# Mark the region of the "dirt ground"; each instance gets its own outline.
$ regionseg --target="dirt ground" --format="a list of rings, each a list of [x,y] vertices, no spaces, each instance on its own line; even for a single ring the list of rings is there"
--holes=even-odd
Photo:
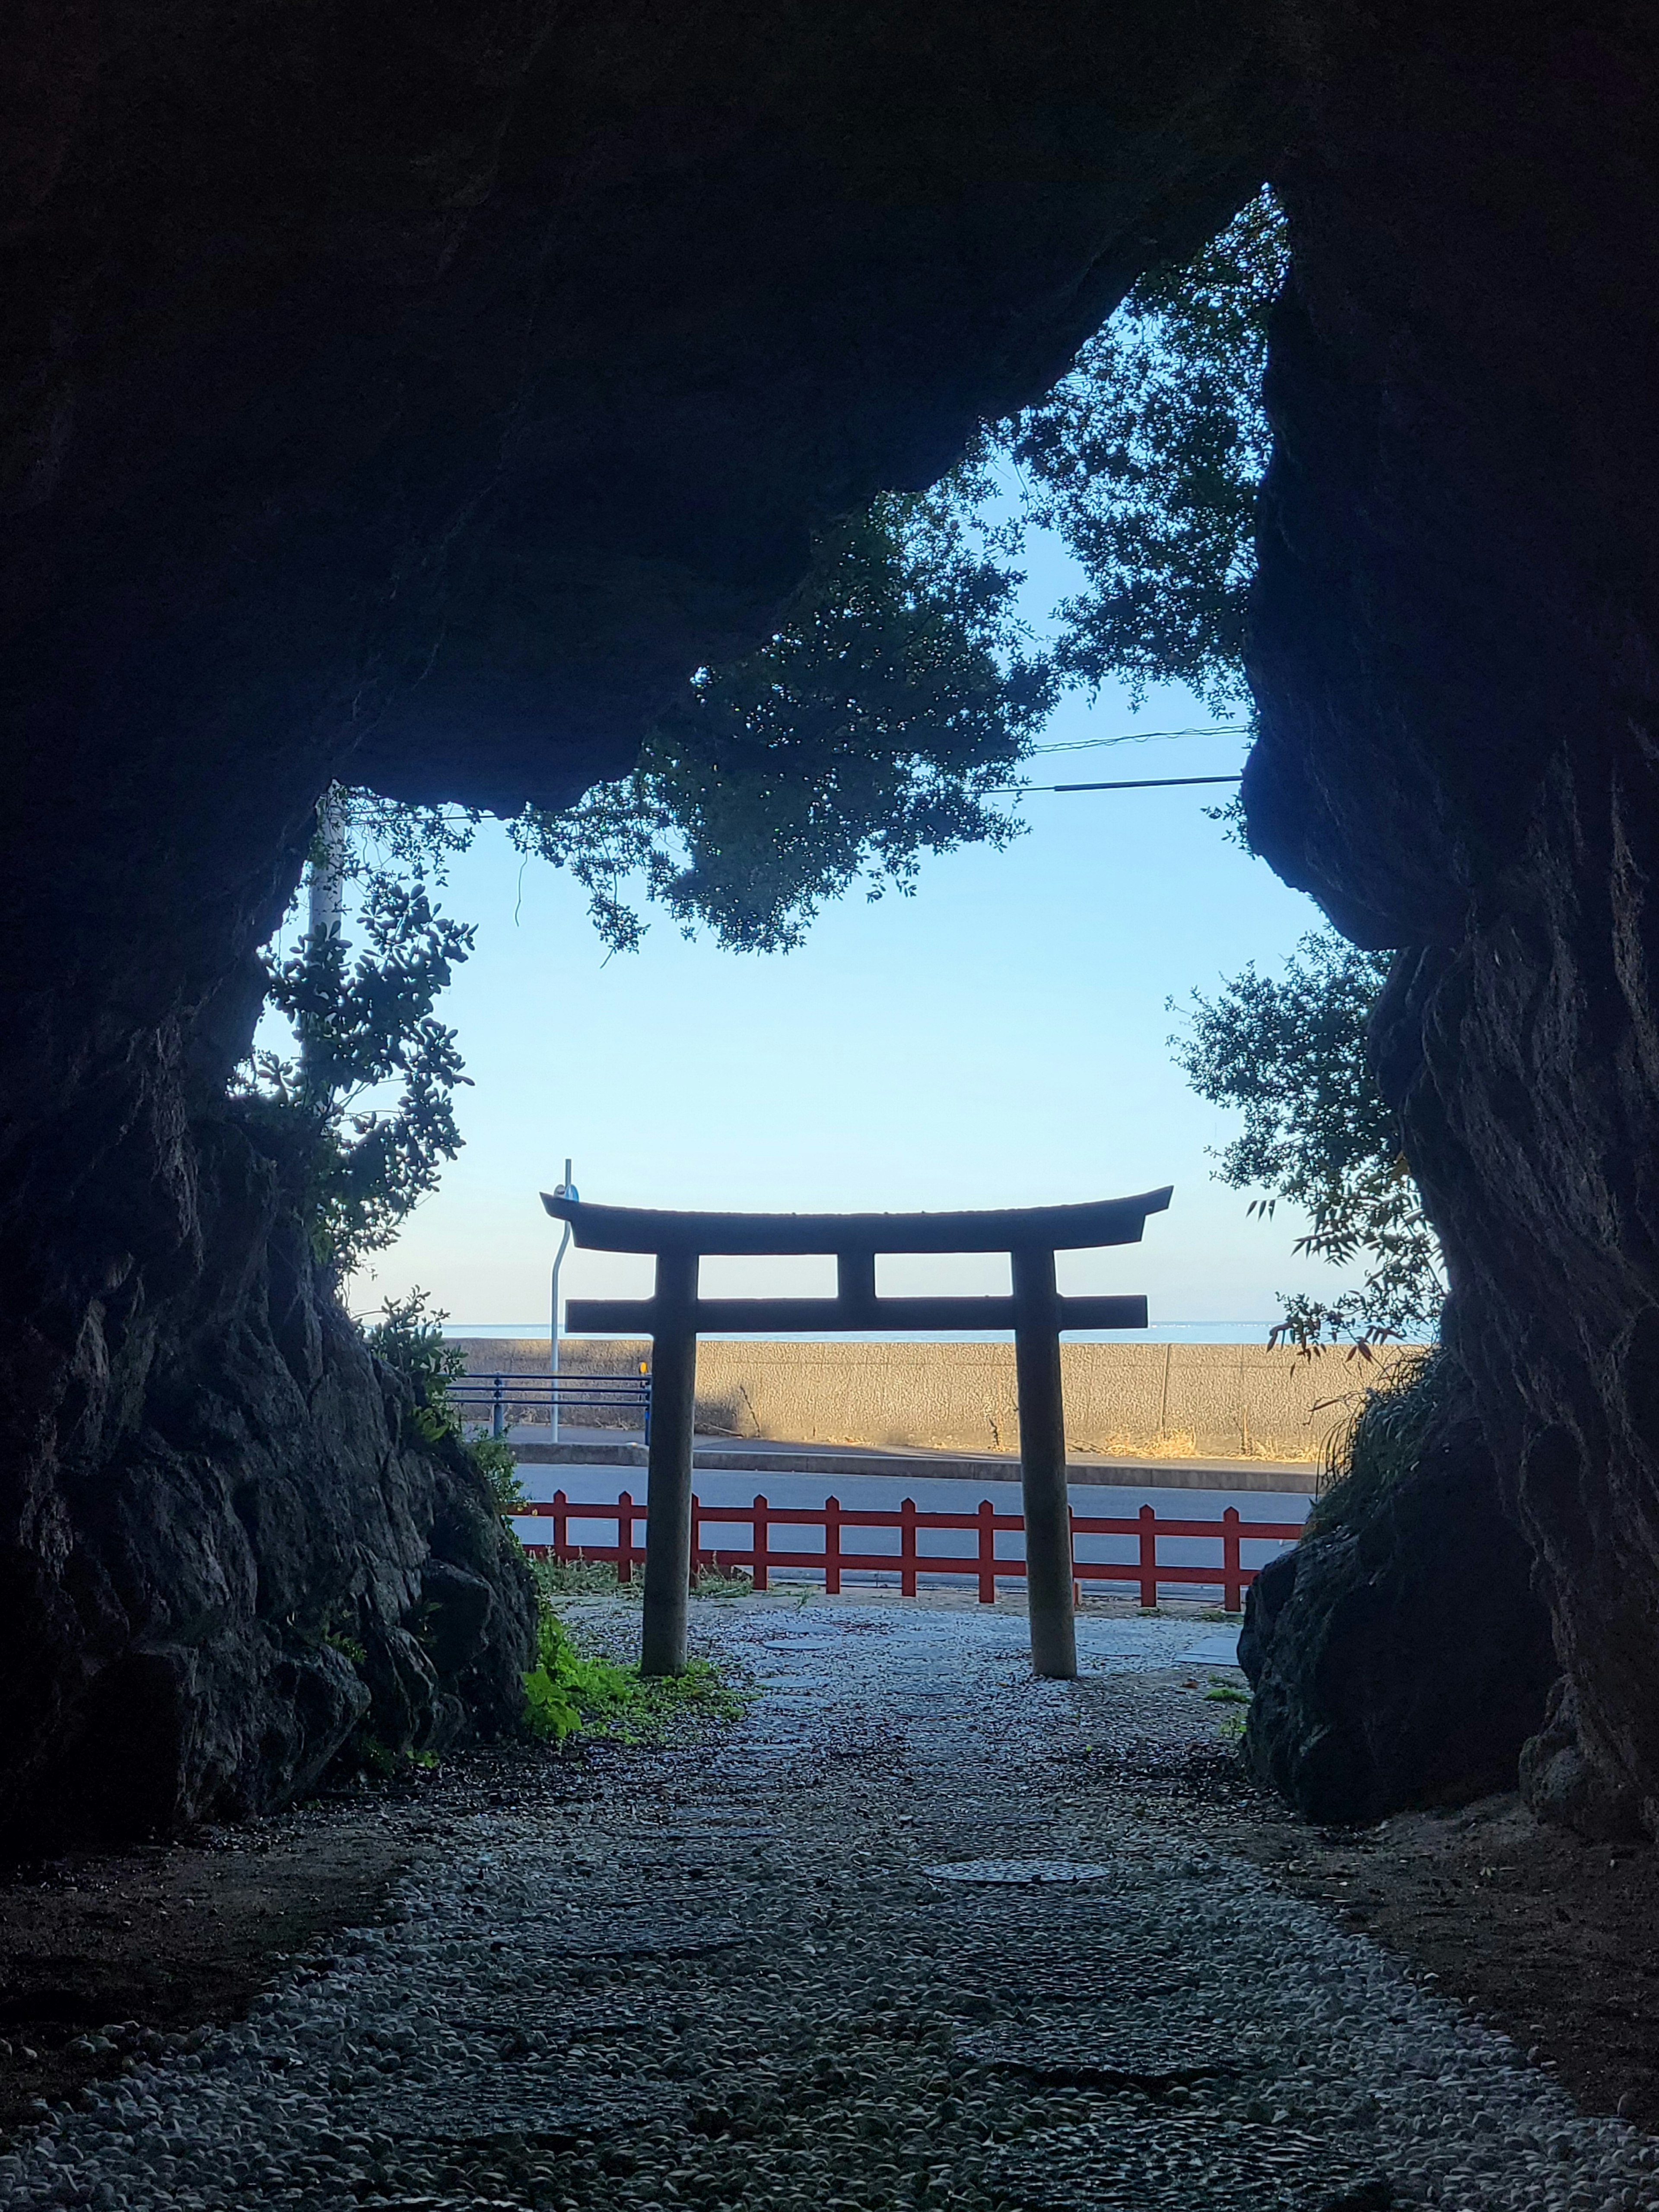
[[[574,1759],[536,1751],[464,1756],[404,1784],[323,1797],[270,1822],[210,1830],[175,1844],[69,1856],[42,1866],[0,1870],[0,2132],[42,2113],[42,2101],[71,2098],[88,2079],[116,2072],[128,2055],[237,2015],[284,1962],[371,1918],[393,1877],[480,1806],[568,1805],[603,1791],[617,1764],[654,1756],[602,1747]],[[1224,1707],[1211,1707],[1184,1757],[1149,1747],[1133,1771],[1107,1778],[1182,1814],[1220,1846],[1246,1854],[1293,1893],[1326,1904],[1553,2068],[1583,2107],[1659,2130],[1659,1865],[1654,1849],[1589,1845],[1537,1827],[1512,1798],[1492,1800],[1456,1814],[1407,1815],[1358,1832],[1298,1825],[1248,1784],[1215,1730]]]
[[[1595,1846],[1538,1826],[1513,1796],[1492,1799],[1457,1814],[1402,1815],[1365,1832],[1325,1832],[1285,1822],[1263,1809],[1239,1844],[1290,1890],[1334,1906],[1344,1923],[1407,1957],[1422,1976],[1507,2033],[1521,2050],[1553,2068],[1586,2112],[1619,2114],[1650,2132],[1659,2131],[1659,1858],[1652,1847]]]
[[[577,1761],[528,1751],[465,1754],[403,1784],[322,1796],[267,1822],[206,1829],[182,1842],[111,1853],[78,1853],[38,1866],[0,1869],[0,2132],[41,2115],[41,2101],[70,2098],[88,2080],[118,2072],[127,2056],[238,2015],[289,1958],[309,1953],[338,1930],[373,1920],[379,1901],[397,1874],[477,1808],[568,1804],[595,1792],[613,1753],[602,1750]]]

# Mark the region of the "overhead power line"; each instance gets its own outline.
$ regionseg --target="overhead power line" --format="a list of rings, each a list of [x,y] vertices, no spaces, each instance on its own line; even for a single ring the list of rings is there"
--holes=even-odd
[[[1133,731],[1107,737],[1097,737],[1029,747],[1028,757],[1146,742],[1150,740],[1218,736],[1248,736],[1252,734],[1249,726],[1217,726],[1161,731]]]
[[[1242,771],[1226,775],[1068,784],[1057,784],[1052,787],[1030,787],[1030,788],[1047,789],[1058,793],[1231,783],[1242,781]]]
[[[1242,771],[1228,775],[1057,784],[1050,786],[1032,785],[998,787],[1004,792],[1022,794],[1028,792],[1049,793],[1071,793],[1237,783],[1242,781]]]

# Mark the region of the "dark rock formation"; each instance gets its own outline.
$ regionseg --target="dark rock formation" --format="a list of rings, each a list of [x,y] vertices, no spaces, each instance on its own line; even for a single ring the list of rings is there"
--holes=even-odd
[[[291,1219],[223,1096],[255,1012],[251,958],[295,882],[317,794],[337,772],[417,798],[556,801],[625,763],[641,723],[694,666],[751,641],[803,568],[813,526],[881,487],[927,482],[984,414],[1039,391],[1146,265],[1193,246],[1272,168],[1291,214],[1297,265],[1273,349],[1278,451],[1265,506],[1255,666],[1263,730],[1247,791],[1255,837],[1366,942],[1408,947],[1378,1047],[1453,1267],[1488,1443],[1540,1567],[1570,1685],[1527,1767],[1541,1808],[1659,1826],[1659,1012],[1649,884],[1659,878],[1659,163],[1653,136],[1659,29],[1627,0],[1559,9],[1197,1],[690,9],[635,0],[184,9],[29,0],[11,26],[5,75],[1,616],[9,802],[0,843],[0,1659],[15,1686],[1,1763],[20,1805],[76,1817],[126,1708],[157,1820],[209,1802],[267,1802],[325,1758],[358,1700],[318,1607],[370,1587],[365,1671],[416,1731],[441,1725],[433,1663],[487,1716],[521,1629],[511,1575],[484,1571],[496,1610],[433,1566],[434,1614],[413,1610],[428,1560],[455,1565],[460,1475],[395,1449],[379,1382],[296,1259]]]
[[[10,24],[0,123],[6,328],[0,356],[0,640],[9,778],[0,866],[0,1665],[11,1686],[0,1754],[13,1838],[270,1803],[319,1771],[375,1696],[367,1726],[427,1742],[469,1710],[483,1727],[506,1719],[526,1618],[463,1471],[400,1447],[379,1377],[307,1270],[273,1170],[226,1115],[224,1086],[258,1010],[252,959],[296,881],[317,797],[335,774],[422,799],[556,803],[628,763],[644,720],[697,665],[751,642],[805,569],[813,527],[883,487],[926,483],[954,457],[978,418],[1042,389],[1148,263],[1195,245],[1258,182],[1279,139],[1268,45],[1253,10],[1216,0],[1121,5],[686,8],[644,0],[202,9],[40,4]]]
[[[1524,1771],[1537,1809],[1595,1829],[1659,1820],[1659,1000],[1653,886],[1659,872],[1659,26],[1651,11],[1599,1],[1571,9],[1302,10],[1306,125],[1282,173],[1297,262],[1275,337],[1271,398],[1280,441],[1264,505],[1255,662],[1263,730],[1246,785],[1253,832],[1276,866],[1366,943],[1407,947],[1376,1032],[1379,1062],[1449,1256],[1483,1423],[1511,1506],[1537,1554],[1568,1684]]]
[[[281,1170],[229,1120],[194,1132],[192,1169],[204,1267],[171,1296],[149,1297],[140,1277],[105,1303],[61,1369],[63,1419],[8,1531],[3,1616],[12,1686],[0,1725],[0,1851],[38,1851],[61,1841],[163,1830],[192,1816],[259,1812],[314,1782],[343,1749],[407,1754],[515,1729],[533,1648],[534,1600],[527,1572],[471,1458],[453,1443],[428,1448],[409,1430],[410,1387],[370,1358],[360,1334],[320,1285]]]
[[[1429,1412],[1407,1465],[1384,1480],[1340,1485],[1316,1510],[1309,1536],[1261,1574],[1249,1590],[1238,1659],[1255,1690],[1244,1745],[1250,1768],[1307,1818],[1324,1823],[1367,1823],[1406,1808],[1462,1802],[1514,1786],[1519,1753],[1541,1722],[1557,1667],[1547,1608],[1532,1587],[1533,1553],[1503,1510],[1500,1487],[1466,1383],[1457,1377]]]

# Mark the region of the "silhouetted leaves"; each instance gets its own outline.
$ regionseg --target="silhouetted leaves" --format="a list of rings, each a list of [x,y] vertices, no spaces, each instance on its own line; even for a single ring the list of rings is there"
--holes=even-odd
[[[1188,264],[1143,277],[1049,398],[1016,419],[1006,442],[1028,479],[1030,518],[1059,533],[1087,573],[1086,589],[1062,604],[1056,662],[1062,675],[1089,683],[1123,679],[1137,702],[1152,682],[1182,681],[1219,712],[1243,700],[1247,589],[1254,569],[1254,507],[1271,440],[1261,402],[1268,315],[1289,264],[1284,220],[1274,200],[1264,191]]]
[[[248,1108],[283,1118],[307,1154],[307,1208],[318,1257],[343,1275],[369,1253],[389,1245],[407,1213],[437,1182],[442,1162],[455,1157],[463,1144],[452,1110],[453,1092],[466,1079],[452,1030],[434,1018],[433,1005],[474,944],[475,928],[443,918],[432,906],[424,884],[378,867],[366,876],[354,926],[368,941],[354,959],[337,933],[306,936],[289,957],[268,963],[268,1003],[289,1018],[299,1049],[297,1059],[264,1050],[253,1055],[241,1095]],[[391,1084],[398,1087],[394,1104],[368,1103],[368,1093]]]
[[[1297,1252],[1342,1265],[1365,1263],[1364,1285],[1328,1304],[1301,1295],[1289,1297],[1275,1335],[1304,1346],[1325,1340],[1369,1341],[1435,1328],[1446,1294],[1438,1246],[1400,1146],[1396,1119],[1378,1092],[1365,1055],[1365,1026],[1392,956],[1358,950],[1328,929],[1305,936],[1277,981],[1248,966],[1211,999],[1194,991],[1187,1031],[1170,1039],[1175,1059],[1201,1097],[1243,1112],[1243,1132],[1218,1153],[1219,1178],[1233,1188],[1261,1191],[1251,1209],[1269,1216],[1280,1198],[1304,1208],[1313,1225],[1295,1244]]]
[[[723,668],[702,671],[647,737],[633,776],[598,788],[566,814],[531,811],[513,826],[521,848],[569,868],[588,890],[595,927],[613,950],[634,949],[645,926],[626,894],[630,876],[690,934],[701,924],[732,949],[779,951],[799,945],[814,914],[864,876],[869,896],[912,888],[921,855],[975,842],[1004,846],[1020,827],[994,800],[1052,706],[1055,682],[1045,659],[1031,653],[1012,608],[1021,575],[1000,559],[998,538],[960,477],[933,496],[888,495],[824,539],[811,575],[760,651]]]

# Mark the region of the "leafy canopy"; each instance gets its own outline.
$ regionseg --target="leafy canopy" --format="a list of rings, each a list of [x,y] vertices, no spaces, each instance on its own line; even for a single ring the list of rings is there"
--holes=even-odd
[[[1021,827],[995,799],[1010,790],[1016,763],[1052,708],[1056,681],[1045,659],[1031,652],[1012,605],[1022,575],[1000,556],[1007,546],[981,513],[989,482],[969,469],[933,495],[888,495],[824,538],[814,568],[772,638],[757,653],[725,668],[702,671],[647,737],[634,775],[599,788],[562,815],[532,810],[512,826],[520,848],[568,868],[588,890],[595,927],[614,950],[635,950],[645,927],[623,887],[634,876],[689,935],[702,925],[730,949],[774,951],[799,945],[813,915],[864,875],[869,896],[913,888],[921,856],[975,842],[1004,847]]]
[[[402,1221],[462,1146],[453,1104],[456,1087],[466,1082],[453,1031],[436,1019],[432,1008],[475,942],[474,927],[446,919],[433,907],[423,880],[378,866],[367,872],[355,925],[366,942],[353,957],[338,930],[307,933],[294,952],[266,960],[267,1003],[289,1019],[298,1053],[258,1050],[243,1073],[239,1096],[248,1115],[283,1132],[304,1160],[306,1206],[317,1257],[340,1276],[392,1241]],[[375,1102],[389,1087],[395,1094],[390,1103]]]
[[[1015,421],[1006,442],[1028,480],[1030,520],[1058,532],[1085,570],[1086,587],[1060,606],[1057,667],[1066,678],[1097,684],[1110,676],[1126,681],[1137,703],[1152,682],[1181,681],[1219,712],[1247,697],[1243,670],[1256,489],[1267,459],[1271,436],[1261,399],[1269,313],[1290,258],[1282,214],[1264,191],[1188,264],[1144,276],[1050,397]]]
[[[1186,1030],[1170,1039],[1174,1056],[1200,1097],[1243,1113],[1243,1132],[1218,1153],[1218,1176],[1233,1188],[1258,1190],[1250,1210],[1270,1217],[1280,1198],[1305,1209],[1313,1225],[1295,1244],[1297,1253],[1345,1265],[1364,1261],[1363,1285],[1327,1304],[1299,1293],[1285,1297],[1285,1316],[1273,1334],[1305,1347],[1324,1340],[1368,1342],[1434,1328],[1446,1292],[1438,1246],[1400,1147],[1395,1116],[1378,1093],[1365,1056],[1365,1024],[1388,971],[1390,956],[1360,951],[1327,929],[1305,936],[1279,980],[1261,975],[1251,963],[1209,999],[1194,990]]]
[[[814,915],[863,875],[871,896],[913,888],[920,857],[975,842],[1004,847],[1022,826],[1000,806],[1064,684],[1125,678],[1137,700],[1152,681],[1182,681],[1219,709],[1244,697],[1242,665],[1255,494],[1270,442],[1260,398],[1268,312],[1289,259],[1281,213],[1264,191],[1188,264],[1145,276],[1047,401],[987,433],[981,448],[928,495],[888,495],[823,538],[813,571],[768,644],[734,665],[703,672],[646,738],[636,772],[557,817],[532,811],[513,827],[520,848],[569,868],[588,890],[594,924],[612,950],[636,948],[646,926],[624,890],[633,879],[687,931],[705,926],[732,949],[782,951],[799,944]],[[1016,614],[1019,550],[1031,526],[1056,532],[1085,569],[1086,588],[1054,610],[1054,645],[1037,652]],[[1014,464],[1013,512],[1006,508],[1008,461]]]
[[[588,890],[594,924],[613,951],[635,947],[646,927],[623,889],[631,875],[690,933],[704,925],[731,948],[775,951],[799,945],[813,915],[864,873],[872,895],[913,888],[921,855],[975,842],[1005,845],[1020,826],[998,801],[1054,695],[1052,670],[1028,646],[1012,605],[1022,575],[1006,562],[1007,542],[976,514],[984,489],[966,471],[938,495],[889,497],[825,538],[811,574],[768,644],[739,663],[701,672],[647,737],[636,772],[560,816],[530,811],[509,826],[520,849],[568,866]],[[475,838],[480,816],[463,810],[399,806],[365,792],[336,792],[328,803],[346,843],[343,872],[356,893],[349,926],[364,942],[353,957],[342,932],[307,932],[292,953],[267,961],[267,1003],[289,1019],[297,1052],[255,1054],[242,1079],[242,1103],[305,1156],[307,1209],[318,1256],[343,1276],[386,1245],[462,1145],[453,1097],[466,1079],[453,1032],[434,1018],[434,1001],[473,947],[474,929],[441,916],[430,891]]]
[[[1021,827],[1002,805],[1063,684],[1182,682],[1222,711],[1242,701],[1254,503],[1269,442],[1261,398],[1268,313],[1288,262],[1282,216],[1264,191],[1188,264],[1145,276],[1048,400],[988,432],[981,452],[927,495],[890,495],[823,536],[811,573],[763,647],[734,664],[701,671],[647,735],[635,770],[559,816],[530,810],[509,827],[520,849],[568,868],[587,890],[595,927],[613,951],[637,947],[646,927],[634,895],[734,950],[789,950],[823,907],[863,878],[869,896],[914,888],[921,856],[974,842],[1004,846]],[[471,945],[471,931],[438,916],[427,890],[476,834],[477,814],[392,805],[363,793],[348,795],[368,949],[349,965],[341,943],[307,943],[271,973],[271,1000],[295,1024],[299,1063],[261,1056],[255,1087],[313,1129],[318,1246],[343,1270],[384,1243],[460,1145],[451,1104],[462,1066],[431,1005]],[[1277,982],[1248,969],[1194,1008],[1176,1056],[1200,1094],[1246,1116],[1218,1172],[1269,1215],[1280,1197],[1307,1208],[1313,1224],[1297,1252],[1368,1267],[1364,1289],[1328,1304],[1292,1296],[1279,1332],[1297,1340],[1396,1334],[1432,1322],[1441,1294],[1438,1254],[1364,1059],[1364,1025],[1387,963],[1324,933],[1308,939]],[[1039,652],[1018,618],[1018,549],[1030,526],[1056,531],[1083,568],[1085,587],[1055,610],[1053,646]],[[391,1109],[364,1102],[386,1084],[402,1085]],[[1243,840],[1237,808],[1219,810]],[[1019,488],[1007,510],[1008,462]]]
[[[1144,277],[1051,397],[1012,425],[1009,444],[1030,482],[1032,519],[1060,533],[1085,571],[1085,588],[1062,605],[1054,659],[1062,681],[1126,680],[1137,698],[1152,681],[1181,680],[1220,712],[1243,701],[1255,495],[1271,445],[1261,397],[1269,313],[1289,264],[1283,215],[1265,191],[1188,264]],[[1271,1218],[1280,1199],[1305,1209],[1311,1224],[1296,1253],[1365,1270],[1361,1287],[1329,1302],[1291,1293],[1274,1334],[1307,1347],[1322,1340],[1369,1341],[1434,1328],[1445,1292],[1440,1254],[1365,1055],[1365,1026],[1389,963],[1324,931],[1307,936],[1277,981],[1249,967],[1210,999],[1194,993],[1188,1030],[1170,1041],[1177,1062],[1202,1097],[1243,1111],[1243,1133],[1219,1152],[1218,1175],[1232,1188],[1256,1191],[1250,1210]],[[1212,812],[1248,851],[1242,807],[1236,802]]]

